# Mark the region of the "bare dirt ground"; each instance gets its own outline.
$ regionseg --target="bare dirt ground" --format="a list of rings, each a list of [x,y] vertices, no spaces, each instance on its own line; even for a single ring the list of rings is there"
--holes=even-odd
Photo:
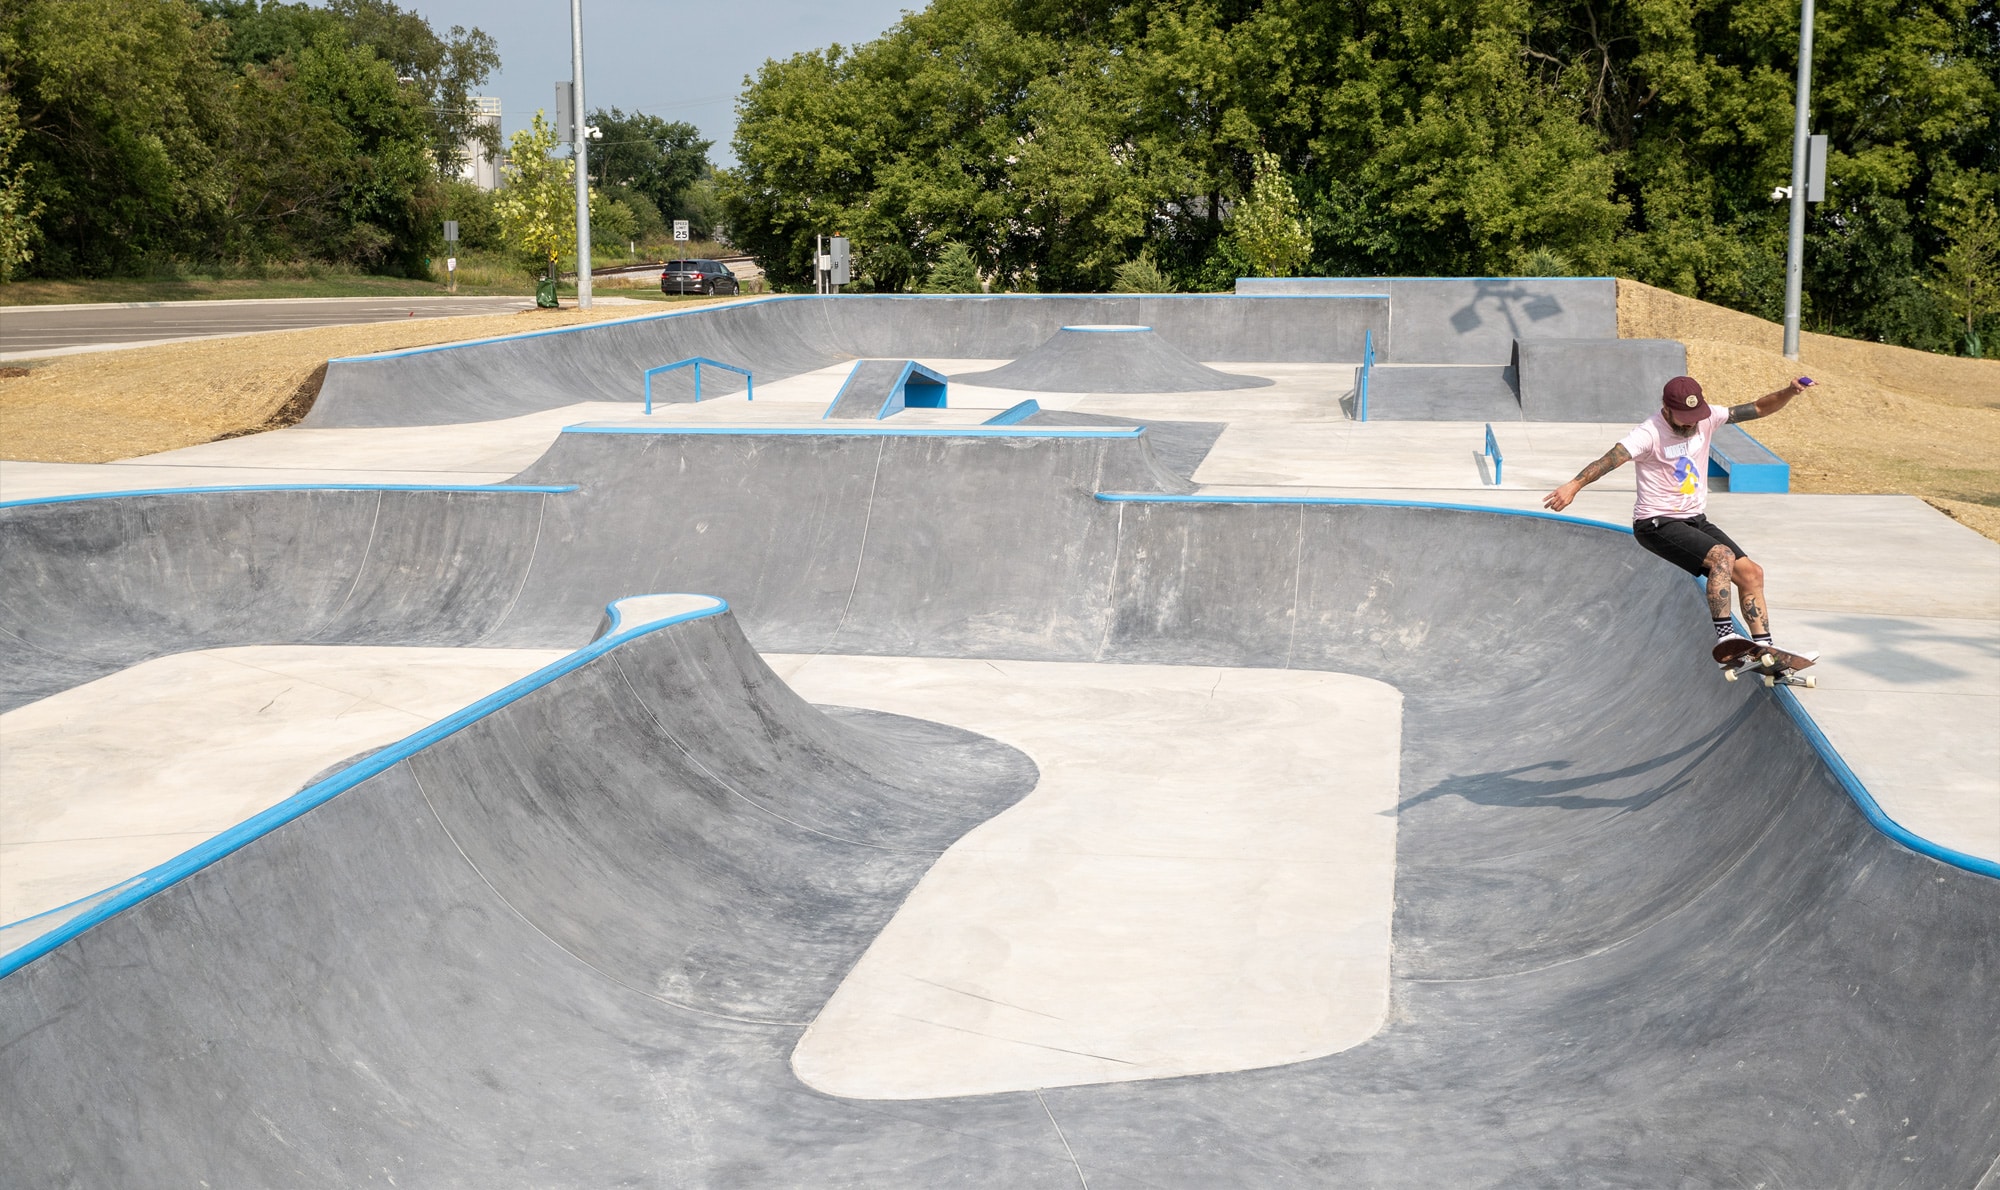
[[[480,338],[644,314],[629,304],[580,311],[574,308],[309,329],[67,356],[0,369],[0,457],[24,461],[103,462],[154,453],[293,424],[308,412],[329,358]]]
[[[1810,375],[1819,383],[1780,414],[1758,422],[1750,431],[1792,465],[1793,491],[1837,493],[1903,493],[1916,495],[1988,537],[2000,541],[2000,362],[1941,356],[1898,347],[1805,333],[1798,362],[1783,357],[1781,325],[1642,284],[1619,281],[1619,316],[1621,336],[1680,339],[1688,348],[1690,369],[1713,403],[1738,404],[1778,388],[1796,375]]]

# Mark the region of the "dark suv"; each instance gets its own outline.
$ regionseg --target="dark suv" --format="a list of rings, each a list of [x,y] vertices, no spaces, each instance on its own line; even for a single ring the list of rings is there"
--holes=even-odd
[[[665,263],[665,268],[661,276],[662,293],[675,294],[698,293],[708,295],[723,293],[734,295],[740,293],[740,284],[732,272],[716,260],[672,260]]]

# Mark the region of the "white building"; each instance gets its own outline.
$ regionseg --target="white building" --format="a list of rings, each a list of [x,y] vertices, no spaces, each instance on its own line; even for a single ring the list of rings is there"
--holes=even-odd
[[[464,158],[459,170],[459,177],[489,191],[498,189],[501,183],[501,168],[502,154],[500,150],[490,151],[477,140],[467,140],[462,146]],[[501,100],[494,97],[472,97],[471,102],[476,106],[478,125],[491,128],[497,133],[501,126]]]

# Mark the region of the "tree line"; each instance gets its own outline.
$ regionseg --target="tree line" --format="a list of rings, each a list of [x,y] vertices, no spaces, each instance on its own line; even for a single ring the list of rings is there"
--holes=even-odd
[[[1798,0],[934,0],[874,41],[769,61],[743,92],[724,206],[732,236],[780,283],[807,280],[814,233],[843,232],[854,242],[862,286],[887,291],[926,288],[939,261],[969,253],[986,285],[1017,290],[1101,290],[1149,277],[1183,289],[1226,290],[1238,275],[1623,275],[1771,318],[1781,316],[1788,206],[1772,192],[1790,183]],[[1999,332],[2000,20],[1994,0],[1822,0],[1818,7],[1812,127],[1830,137],[1827,199],[1809,214],[1806,315],[1810,328],[1944,351],[1977,350]]]

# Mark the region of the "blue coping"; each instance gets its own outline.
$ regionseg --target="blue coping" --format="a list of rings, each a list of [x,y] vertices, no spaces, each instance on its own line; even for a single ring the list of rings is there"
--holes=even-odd
[[[1038,401],[1028,398],[1012,406],[982,423],[989,426],[1015,425],[1040,412]]]
[[[281,491],[337,491],[358,492],[377,491],[471,493],[527,493],[560,494],[579,490],[579,485],[429,485],[406,484],[327,483],[310,484],[225,485],[125,490],[29,498],[0,502],[0,509],[46,504],[167,495]]]
[[[101,902],[17,948],[0,956],[1,979],[105,920],[179,882],[372,777],[631,640],[668,626],[729,611],[727,602],[713,598],[713,604],[623,630],[616,600],[606,606],[611,628],[599,639],[345,768],[125,883],[8,925],[10,929],[101,897]]]
[[[1633,530],[1628,526],[1544,511],[1442,502],[1412,501],[1366,498],[1299,496],[1247,496],[1186,494],[1114,493],[1100,492],[1094,496],[1098,501],[1110,503],[1164,503],[1187,504],[1360,506],[1433,509],[1533,518],[1583,526],[1631,535]]]
[[[1918,836],[1889,817],[1840,755],[1794,693],[1786,686],[1772,690],[1780,705],[1872,827],[1904,847],[1948,865],[2000,880],[2000,861],[1972,855]],[[1438,509],[1537,518],[1632,534],[1629,527],[1541,511],[1434,502],[1398,501],[1366,498],[1169,495],[1100,492],[1095,497],[1098,501],[1120,503],[1342,505]]]
[[[741,436],[818,436],[1017,438],[1095,438],[1124,439],[1137,438],[1145,432],[1143,426],[1126,429],[1093,429],[1082,427],[1037,427],[974,425],[959,427],[901,427],[836,423],[827,427],[778,427],[774,428],[707,426],[595,426],[583,424],[566,427],[561,431],[566,434],[643,434]]]
[[[1731,493],[1783,493],[1789,491],[1790,468],[1788,463],[1741,427],[1724,423],[1710,446],[1709,477],[1727,476]]]
[[[552,328],[351,357],[337,357],[328,361],[346,363],[378,361],[549,336],[579,333],[589,330],[675,318],[718,315],[729,310],[770,303],[797,301],[839,300],[857,296],[879,300],[902,301],[971,300],[982,301],[1032,301],[1083,298],[1103,299],[1192,300],[1221,298],[1249,301],[1270,301],[1389,300],[1387,294],[1259,294],[1205,293],[1189,294],[1108,295],[1104,294],[971,294],[953,295],[895,294],[827,295],[775,295],[722,306],[708,306]]]

